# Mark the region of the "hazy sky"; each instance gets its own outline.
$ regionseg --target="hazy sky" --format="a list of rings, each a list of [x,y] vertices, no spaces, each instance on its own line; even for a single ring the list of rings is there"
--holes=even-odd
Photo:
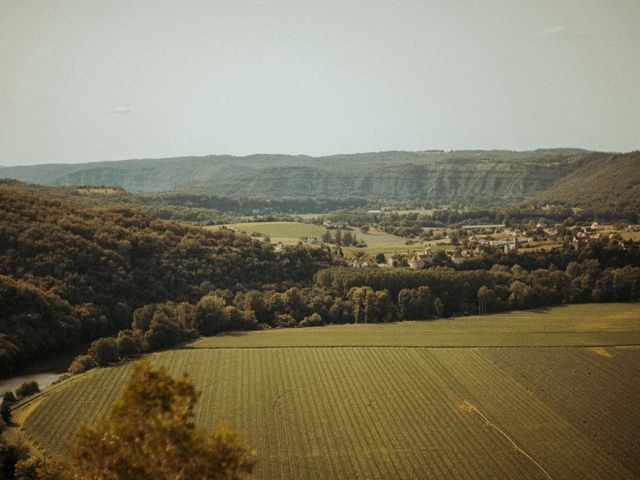
[[[640,149],[640,0],[535,0],[529,1],[377,0],[216,0],[199,1],[123,0],[0,0],[0,165],[89,161],[202,154],[301,153],[316,155],[357,151],[483,148],[524,149],[563,146],[622,151]]]

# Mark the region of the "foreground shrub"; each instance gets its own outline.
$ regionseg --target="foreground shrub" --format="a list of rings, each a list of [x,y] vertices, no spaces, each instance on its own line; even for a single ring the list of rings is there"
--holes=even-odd
[[[277,314],[275,320],[275,326],[278,327],[295,327],[297,324],[296,320],[289,314]]]
[[[11,415],[12,413],[10,405],[6,403],[2,403],[2,405],[0,405],[0,418],[4,425],[9,425],[11,422]]]
[[[228,306],[224,308],[227,320],[224,330],[252,330],[256,328],[258,323],[254,312],[249,310],[240,310],[232,306]]]
[[[185,337],[185,332],[175,320],[167,316],[163,313],[159,312],[158,314],[154,315],[151,327],[145,334],[144,339],[150,351],[158,350],[170,347],[182,341]]]
[[[2,399],[2,403],[5,404],[12,404],[16,402],[17,400],[13,392],[11,391],[7,391],[3,394]]]
[[[15,395],[17,399],[21,399],[39,392],[40,390],[37,381],[26,381],[21,384],[16,391],[16,395]]]
[[[144,338],[139,330],[123,330],[118,333],[116,340],[120,356],[124,358],[137,355],[143,352],[144,348]]]
[[[0,479],[10,479],[15,478],[15,469],[18,462],[25,460],[29,457],[29,450],[25,443],[20,441],[9,442],[3,434],[0,438]]]
[[[304,318],[300,323],[300,327],[305,327],[320,326],[324,324],[324,322],[321,316],[318,313],[314,313]]]
[[[73,375],[82,373],[95,367],[96,363],[90,355],[78,355],[73,361],[68,369],[69,373]]]
[[[62,480],[69,479],[65,466],[61,459],[47,457],[41,458],[31,456],[17,462],[15,466],[15,478],[21,480]]]
[[[201,335],[208,336],[214,335],[223,330],[228,320],[228,314],[225,308],[226,304],[224,299],[214,294],[209,294],[202,297],[198,302],[196,306],[196,328]]]
[[[196,429],[193,422],[195,406],[199,395],[190,381],[186,378],[176,380],[170,377],[164,368],[156,369],[145,361],[134,366],[134,372],[120,399],[113,407],[108,417],[97,428],[85,427],[80,431],[72,456],[75,479],[174,479],[239,479],[252,472],[254,463],[252,453],[240,443],[239,435],[219,426],[211,435]]]
[[[0,436],[0,479],[9,479],[24,480],[72,480],[62,460],[57,458],[46,456],[36,457],[30,455],[30,449],[27,442],[23,436],[19,435],[10,441],[3,436]]]
[[[93,359],[96,365],[103,366],[117,362],[120,358],[120,352],[116,340],[112,338],[101,338],[93,341],[88,351],[88,355]]]

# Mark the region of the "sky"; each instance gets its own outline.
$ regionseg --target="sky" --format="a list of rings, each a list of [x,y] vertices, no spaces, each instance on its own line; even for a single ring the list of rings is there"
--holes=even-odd
[[[192,155],[278,153],[319,155],[388,150],[463,149],[530,149],[552,147],[576,147],[608,151],[627,151],[640,149],[640,1],[634,0],[365,0],[172,0],[0,0],[0,165],[79,162]]]

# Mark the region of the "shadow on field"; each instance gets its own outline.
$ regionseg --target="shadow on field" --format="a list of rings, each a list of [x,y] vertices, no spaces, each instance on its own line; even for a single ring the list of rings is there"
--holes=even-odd
[[[211,338],[216,337],[239,337],[246,336],[248,332],[246,331],[229,331],[227,332],[222,332],[216,335],[210,336],[206,336],[198,337],[194,339],[178,344],[170,348],[172,350],[191,349],[195,349],[202,348],[192,345],[192,343],[201,339]]]

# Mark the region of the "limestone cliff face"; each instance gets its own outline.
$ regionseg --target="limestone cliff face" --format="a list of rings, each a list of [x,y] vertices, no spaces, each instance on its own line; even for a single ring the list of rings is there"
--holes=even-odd
[[[569,173],[576,167],[565,161],[502,161],[498,162],[469,160],[465,161],[444,160],[423,164],[406,164],[377,166],[367,168],[363,165],[356,169],[297,167],[279,167],[260,170],[259,174],[251,173],[232,177],[196,182],[181,186],[182,190],[200,193],[214,193],[220,195],[258,197],[305,196],[322,198],[343,197],[360,197],[374,200],[417,201],[429,201],[438,204],[457,203],[479,205],[501,204],[518,201],[531,197],[548,188],[559,178]]]

